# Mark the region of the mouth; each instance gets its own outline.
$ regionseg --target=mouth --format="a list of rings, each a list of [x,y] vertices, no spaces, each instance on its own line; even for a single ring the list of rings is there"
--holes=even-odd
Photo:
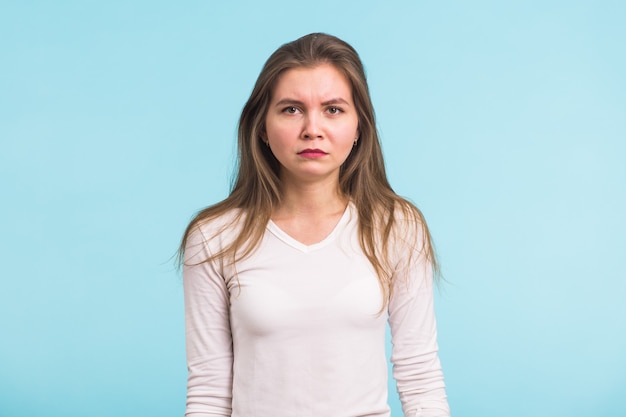
[[[320,149],[305,149],[299,152],[298,151],[298,155],[306,157],[320,157],[328,154],[326,152]]]

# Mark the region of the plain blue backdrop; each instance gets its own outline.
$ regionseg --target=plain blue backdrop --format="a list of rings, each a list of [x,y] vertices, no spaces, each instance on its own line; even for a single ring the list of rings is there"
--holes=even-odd
[[[447,281],[436,295],[442,361],[453,415],[485,417],[624,417],[626,385],[626,163],[626,6],[622,1],[384,1],[255,2],[251,1],[1,1],[0,5],[0,265],[0,417],[182,416],[186,374],[181,280],[171,258],[193,212],[227,196],[233,163],[236,120],[266,57],[281,44],[317,30],[343,37],[359,51],[366,66],[391,181],[396,191],[418,203],[429,221]],[[394,417],[403,415],[396,398],[390,397]]]

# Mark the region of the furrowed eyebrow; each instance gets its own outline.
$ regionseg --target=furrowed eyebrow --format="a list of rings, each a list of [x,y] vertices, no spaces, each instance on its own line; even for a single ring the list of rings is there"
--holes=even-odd
[[[340,104],[349,105],[349,103],[345,100],[342,98],[333,98],[322,103],[323,106],[333,105],[336,104]]]
[[[290,105],[303,106],[303,103],[300,101],[294,99],[286,98],[277,102],[275,105],[276,106]]]
[[[305,104],[299,100],[288,98],[284,98],[286,99],[282,99],[275,104],[275,106],[291,105],[302,106]],[[321,103],[323,107],[324,106],[340,104],[349,105],[347,101],[342,98],[335,98],[328,100]]]

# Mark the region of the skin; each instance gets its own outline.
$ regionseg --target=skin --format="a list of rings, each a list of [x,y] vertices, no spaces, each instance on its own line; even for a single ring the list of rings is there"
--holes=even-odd
[[[352,150],[355,142],[358,138],[358,116],[352,97],[352,89],[346,77],[331,64],[322,64],[312,68],[297,68],[286,71],[279,79],[272,93],[272,97],[266,118],[264,139],[281,165],[280,176],[283,202],[272,215],[272,220],[287,233],[304,244],[312,244],[320,241],[330,233],[345,210],[347,199],[338,192],[340,168]],[[312,149],[319,152],[305,152]]]

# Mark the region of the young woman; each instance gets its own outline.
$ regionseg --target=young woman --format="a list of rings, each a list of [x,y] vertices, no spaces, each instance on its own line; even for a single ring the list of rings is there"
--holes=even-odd
[[[392,333],[394,374],[405,416],[449,416],[449,412],[437,349],[432,287],[435,262],[427,226],[417,207],[395,194],[388,183],[367,84],[360,58],[352,47],[334,36],[313,33],[280,47],[267,61],[240,116],[238,138],[238,173],[231,194],[223,201],[200,212],[187,228],[182,243],[188,370],[187,417],[214,416],[253,417],[326,417],[389,416],[385,346],[385,326],[388,319]]]

